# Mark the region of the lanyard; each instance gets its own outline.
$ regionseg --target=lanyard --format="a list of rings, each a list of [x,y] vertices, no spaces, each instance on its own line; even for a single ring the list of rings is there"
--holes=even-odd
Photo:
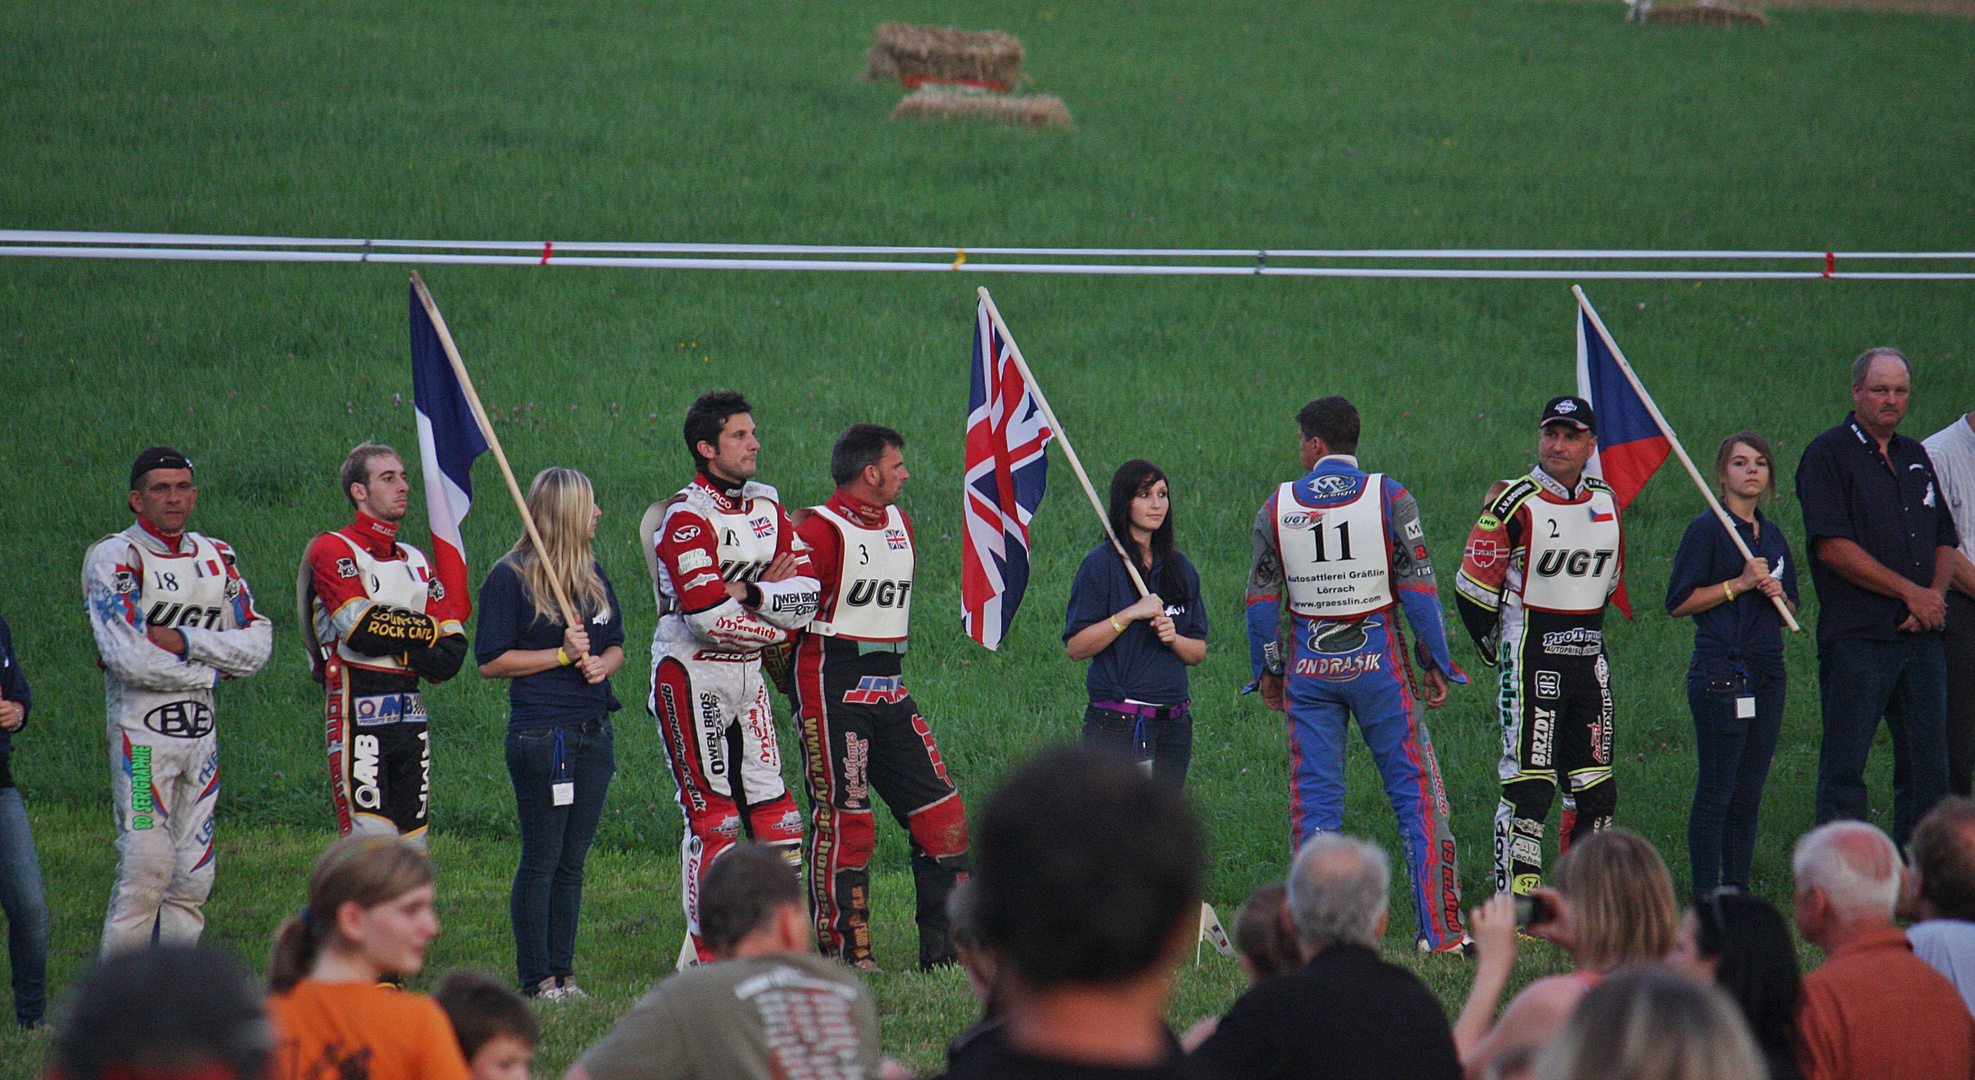
[[[567,806],[574,802],[575,786],[570,770],[565,741],[566,726],[558,724],[554,729],[554,742],[551,769],[551,793],[553,806]]]

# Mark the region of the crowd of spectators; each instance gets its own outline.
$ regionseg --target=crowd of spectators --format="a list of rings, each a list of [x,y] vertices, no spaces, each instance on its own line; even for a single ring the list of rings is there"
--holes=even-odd
[[[1206,840],[1186,796],[1119,755],[1068,746],[1043,752],[1006,778],[979,821],[977,873],[949,899],[958,953],[983,1014],[948,1046],[950,1080],[1281,1080],[1538,1077],[1542,1080],[1836,1080],[1851,1077],[1975,1077],[1975,1020],[1967,1000],[1975,959],[1975,801],[1951,795],[1915,825],[1909,865],[1886,833],[1862,821],[1832,821],[1799,838],[1794,855],[1794,925],[1827,959],[1803,977],[1785,916],[1756,896],[1718,891],[1680,915],[1664,860],[1645,838],[1615,827],[1573,845],[1555,867],[1554,884],[1526,898],[1502,893],[1472,912],[1478,963],[1467,1003],[1453,1024],[1421,978],[1381,956],[1392,877],[1387,852],[1366,839],[1320,832],[1296,854],[1285,881],[1257,889],[1234,922],[1249,987],[1222,1016],[1178,1040],[1167,1021],[1177,969],[1197,940]],[[539,1033],[531,1005],[494,979],[449,972],[431,1000],[392,985],[418,971],[437,924],[429,858],[395,837],[352,837],[329,848],[311,876],[306,907],[277,931],[265,997],[238,963],[208,948],[166,945],[109,954],[78,986],[65,1012],[47,1074],[59,1080],[526,1080]],[[664,979],[570,1067],[563,1080],[905,1080],[912,1074],[880,1053],[877,1009],[855,970],[814,954],[802,886],[775,850],[741,843],[712,865],[702,887],[701,929],[718,960]],[[1569,953],[1572,971],[1535,980],[1500,1009],[1521,936],[1547,938]]]

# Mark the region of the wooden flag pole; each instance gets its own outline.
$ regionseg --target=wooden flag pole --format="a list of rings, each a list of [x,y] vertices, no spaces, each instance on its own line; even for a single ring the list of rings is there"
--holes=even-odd
[[[1053,412],[986,288],[978,287],[977,291],[991,318],[1007,343],[1012,357],[1061,446],[1067,459],[1101,522],[1112,545],[1124,561],[1133,582],[1141,598],[1151,595],[1134,560],[1126,551],[1112,528],[1106,508],[1095,491],[1065,431]]]
[[[538,556],[549,571],[547,577],[567,628],[579,625],[574,608],[553,569],[553,563],[491,422],[479,398],[442,315],[416,270],[410,274],[411,283],[435,329],[468,402],[484,434]]]
[[[1581,288],[1573,284],[1572,292],[1613,356],[1621,371],[1640,398],[1658,427],[1668,439],[1674,452],[1746,562],[1755,557],[1747,547],[1733,521],[1697,468],[1674,431],[1664,417],[1615,342]],[[1801,628],[1794,618],[1784,598],[1779,595],[1770,598],[1786,625],[1794,632],[1801,632]]]

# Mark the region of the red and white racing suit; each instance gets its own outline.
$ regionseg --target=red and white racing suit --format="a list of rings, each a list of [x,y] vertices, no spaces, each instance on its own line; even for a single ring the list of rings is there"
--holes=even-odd
[[[881,797],[908,833],[916,891],[922,969],[956,961],[946,907],[948,895],[967,871],[968,830],[962,799],[949,776],[930,727],[902,683],[901,660],[906,648],[915,556],[909,520],[897,507],[878,508],[839,489],[825,505],[811,508],[798,526],[820,585],[820,608],[796,647],[794,684],[811,817],[807,843],[812,910],[822,953],[855,966],[872,963],[868,865],[876,840],[871,792]]]
[[[1501,793],[1495,820],[1496,890],[1527,893],[1541,882],[1545,821],[1559,785],[1566,793],[1562,827],[1564,845],[1610,825],[1617,801],[1613,773],[1613,707],[1603,632],[1604,606],[1621,579],[1623,550],[1614,494],[1602,480],[1587,476],[1571,491],[1539,468],[1512,483],[1490,503],[1469,537],[1456,587],[1462,618],[1488,663],[1500,665],[1499,701],[1502,730]]]
[[[787,645],[816,611],[818,586],[804,548],[771,487],[753,482],[723,490],[702,473],[672,499],[649,508],[641,527],[652,572],[659,617],[653,641],[653,690],[649,703],[667,753],[685,823],[681,849],[682,895],[690,937],[703,962],[713,958],[699,937],[698,884],[714,858],[745,834],[753,840],[782,848],[792,865],[800,862],[801,816],[784,782],[768,687],[763,678],[762,649]],[[796,575],[773,584],[758,579],[784,553],[796,557]],[[725,591],[727,581],[746,585],[746,596],[736,600]]]
[[[444,596],[443,587],[420,550],[396,541],[397,526],[359,511],[354,522],[341,530],[319,534],[310,544],[297,594],[301,617],[313,628],[316,647],[311,658],[326,688],[325,737],[333,805],[339,832],[401,836],[416,847],[424,847],[429,816],[431,758],[427,711],[419,680],[441,683],[457,673],[467,647],[461,623],[426,614],[427,602]]]
[[[152,942],[194,943],[205,923],[202,906],[210,892],[214,873],[214,814],[219,786],[213,688],[224,678],[242,678],[258,672],[272,650],[272,623],[254,609],[251,593],[228,545],[192,531],[166,538],[142,519],[124,531],[104,538],[89,549],[82,576],[87,611],[105,675],[108,736],[119,860],[101,944],[105,953]],[[185,637],[185,655],[176,655],[151,641],[146,632],[151,626],[178,629]]]

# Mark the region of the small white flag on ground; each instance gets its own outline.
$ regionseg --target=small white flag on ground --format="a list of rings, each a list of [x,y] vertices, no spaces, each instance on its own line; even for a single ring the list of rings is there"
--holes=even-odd
[[[1214,946],[1221,956],[1228,959],[1235,959],[1238,955],[1220,920],[1211,905],[1203,901],[1201,907],[1198,938],[1196,944],[1196,966],[1200,960],[1200,943],[1208,943]]]

